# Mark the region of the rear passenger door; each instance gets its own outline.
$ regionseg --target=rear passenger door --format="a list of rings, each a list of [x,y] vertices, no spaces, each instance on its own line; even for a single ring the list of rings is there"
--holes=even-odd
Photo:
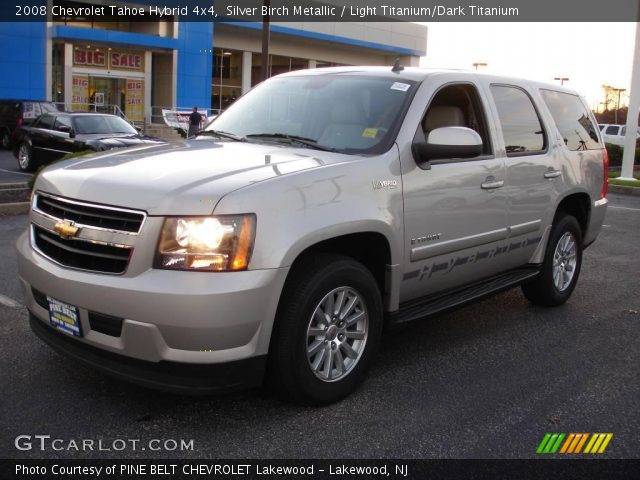
[[[571,93],[549,89],[541,89],[540,93],[556,127],[556,138],[554,150],[562,166],[563,175],[556,184],[564,192],[586,191],[594,201],[600,199],[605,181],[604,174],[602,151],[604,147],[600,140],[595,120],[584,101],[577,95]]]
[[[504,260],[506,268],[515,268],[528,263],[543,238],[546,226],[551,223],[557,195],[555,184],[562,175],[559,165],[559,161],[550,151],[548,133],[539,110],[534,101],[533,92],[524,85],[492,83],[486,86],[495,111],[498,136],[496,156],[504,160],[506,167],[505,193],[508,216],[508,242]]]
[[[51,150],[51,145],[53,142],[53,131],[54,117],[48,114],[44,114],[39,117],[31,128],[28,129],[28,135],[31,141],[33,154],[39,161],[49,161],[52,159]]]

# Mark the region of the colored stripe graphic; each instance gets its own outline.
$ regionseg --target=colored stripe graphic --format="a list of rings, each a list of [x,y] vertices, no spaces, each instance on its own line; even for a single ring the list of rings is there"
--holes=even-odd
[[[561,433],[547,433],[541,442],[537,449],[537,453],[552,454],[556,453],[566,435],[567,434]]]
[[[584,453],[589,453],[593,454],[598,453],[603,453],[605,450],[613,435],[612,433],[594,433]]]
[[[578,454],[582,453],[589,454],[604,453],[613,436],[613,433],[571,433],[567,434],[563,433],[546,433],[536,450],[537,454],[553,454],[557,453],[564,454]]]
[[[573,453],[577,454],[580,453],[589,435],[588,433],[584,433],[580,434],[582,435],[581,439],[576,447],[575,451]]]

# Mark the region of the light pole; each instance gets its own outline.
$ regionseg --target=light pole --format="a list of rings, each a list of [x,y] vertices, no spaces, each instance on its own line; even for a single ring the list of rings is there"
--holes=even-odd
[[[262,37],[261,60],[261,81],[265,80],[269,77],[268,70],[269,51],[270,37],[270,20],[269,9],[271,4],[271,0],[263,0],[263,5],[265,8],[265,15],[263,15],[262,30]]]
[[[554,80],[559,81],[560,81],[561,85],[565,85],[564,84],[565,81],[569,81],[569,77],[554,77]]]
[[[488,64],[484,62],[474,62],[472,64],[476,71],[480,67],[486,67]]]

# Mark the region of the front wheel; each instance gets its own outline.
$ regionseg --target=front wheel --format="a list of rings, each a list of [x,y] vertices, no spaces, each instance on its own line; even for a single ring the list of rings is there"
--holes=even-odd
[[[577,283],[581,267],[582,255],[582,234],[581,229],[575,217],[565,214],[557,218],[552,230],[540,274],[532,281],[522,285],[523,292],[529,301],[535,304],[547,306],[555,306],[563,304],[571,295]]]
[[[18,154],[17,156],[20,169],[24,172],[31,172],[35,169],[36,163],[33,157],[32,149],[31,145],[27,141],[23,141],[20,145],[18,149]]]
[[[369,270],[361,264],[349,258],[331,254],[320,254],[297,262],[286,285],[278,311],[270,353],[269,376],[272,387],[279,393],[299,403],[316,405],[334,402],[351,393],[363,380],[379,342],[382,326],[382,302],[378,285]]]

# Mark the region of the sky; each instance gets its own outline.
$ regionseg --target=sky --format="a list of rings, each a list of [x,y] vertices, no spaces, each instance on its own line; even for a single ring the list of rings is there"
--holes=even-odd
[[[636,23],[511,23],[471,22],[457,23],[441,22],[437,23],[422,23],[428,26],[427,55],[421,58],[420,65],[424,67],[441,67],[471,69],[474,62],[488,63],[486,67],[478,67],[488,73],[501,74],[557,83],[553,77],[569,77],[564,85],[585,95],[589,105],[595,110],[604,99],[602,84],[628,89],[621,96],[621,105],[627,104],[632,68]]]

